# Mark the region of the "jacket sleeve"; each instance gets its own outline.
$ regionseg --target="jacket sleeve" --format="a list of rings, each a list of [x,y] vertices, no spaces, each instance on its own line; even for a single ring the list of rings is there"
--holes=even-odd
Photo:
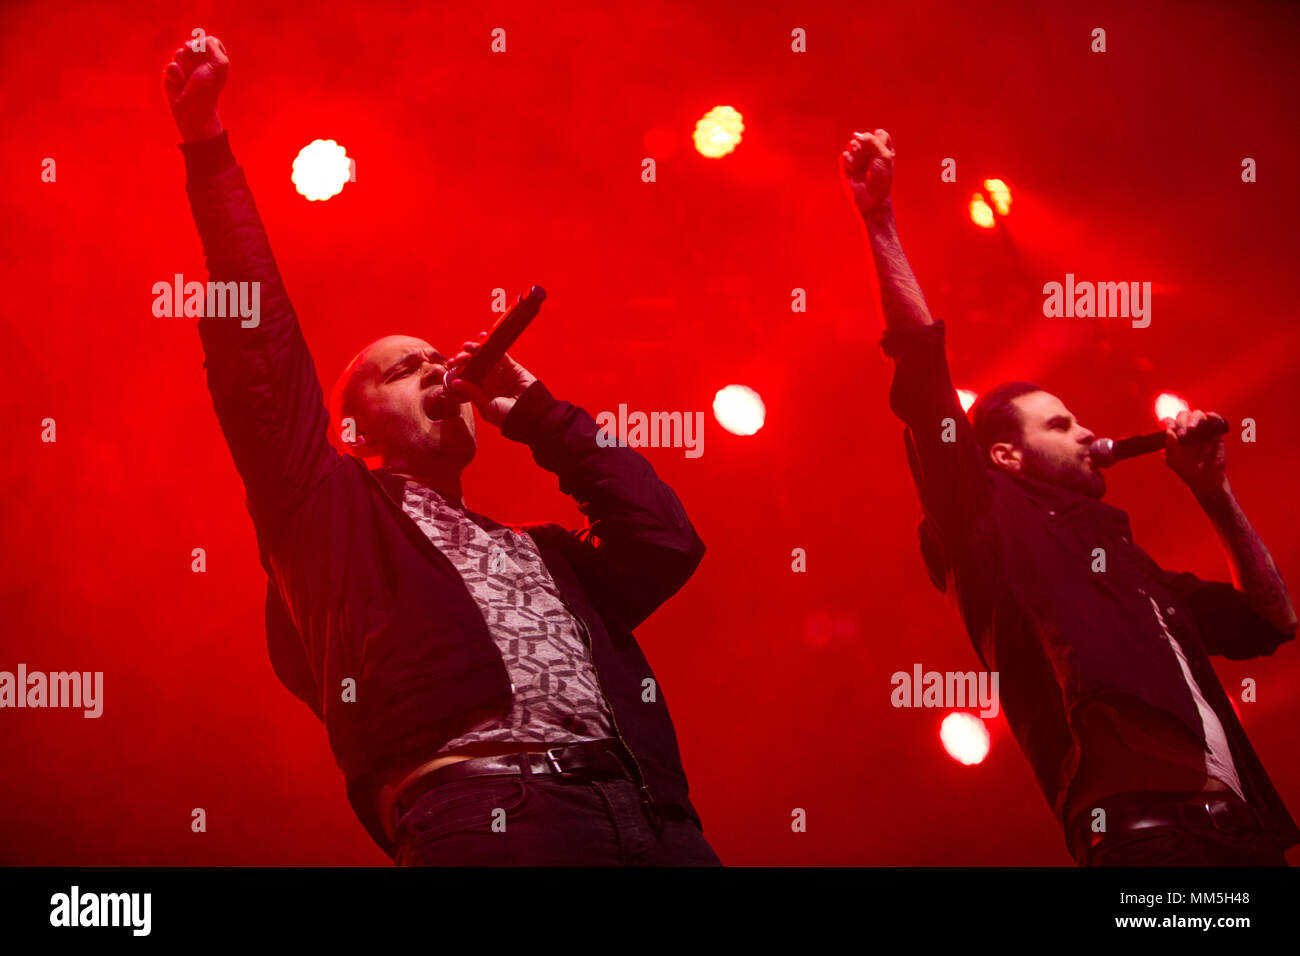
[[[328,442],[328,415],[312,360],[271,251],[269,242],[241,167],[236,164],[225,133],[212,139],[180,146],[187,166],[187,191],[204,252],[210,283],[249,283],[256,295],[257,314],[251,318],[205,315],[198,320],[208,384],[217,416],[246,491],[248,507],[265,551],[265,539],[284,521],[324,475],[344,459]]]
[[[940,587],[940,553],[955,555],[965,548],[989,499],[991,478],[969,422],[952,383],[946,357],[944,322],[937,321],[931,325],[885,331],[881,341],[882,348],[895,362],[895,373],[890,392],[890,408],[906,426],[904,435],[908,464],[926,516],[919,532],[933,583]]]
[[[502,430],[504,437],[527,444],[537,464],[558,476],[560,490],[576,499],[579,510],[589,519],[586,528],[568,533],[579,546],[570,550],[576,557],[574,568],[591,597],[603,612],[612,614],[631,631],[685,584],[700,562],[706,549],[671,488],[658,477],[647,459],[629,447],[601,447],[597,441],[598,425],[584,409],[553,397],[542,382],[536,381],[524,392],[505,419]]]
[[[1271,655],[1278,647],[1295,638],[1295,630],[1281,631],[1252,608],[1243,594],[1226,582],[1206,581],[1190,573],[1164,572],[1166,587],[1176,595],[1196,619],[1197,630],[1207,653],[1235,660]]]

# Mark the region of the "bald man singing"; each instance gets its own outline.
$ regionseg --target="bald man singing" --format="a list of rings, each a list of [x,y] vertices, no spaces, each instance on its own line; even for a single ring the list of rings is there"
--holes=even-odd
[[[212,401],[245,488],[267,582],[267,646],[276,674],[324,723],[354,811],[372,837],[400,865],[720,865],[692,805],[665,696],[631,632],[688,581],[705,550],[675,494],[633,449],[598,445],[596,423],[584,409],[553,397],[544,384],[506,355],[478,386],[454,377],[486,337],[469,342],[450,360],[423,339],[404,335],[382,337],[355,356],[335,385],[329,410],[241,167],[237,165],[215,109],[230,63],[220,39],[209,36],[178,48],[161,81],[180,134],[192,210],[212,282],[258,283],[260,315],[255,323],[210,315],[198,319]],[[524,443],[588,518],[587,527],[572,532],[555,523],[506,526],[466,508],[461,478],[476,452],[475,410],[509,439]]]

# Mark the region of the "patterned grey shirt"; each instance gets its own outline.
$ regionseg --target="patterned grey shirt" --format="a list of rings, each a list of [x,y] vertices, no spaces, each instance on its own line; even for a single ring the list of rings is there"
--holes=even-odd
[[[440,755],[473,743],[491,742],[566,743],[615,737],[604,698],[577,622],[563,604],[557,588],[529,534],[515,532],[414,481],[406,481],[402,507],[434,544],[455,566],[480,609],[506,664],[513,691],[508,708],[484,709],[468,714],[460,733],[438,750]]]

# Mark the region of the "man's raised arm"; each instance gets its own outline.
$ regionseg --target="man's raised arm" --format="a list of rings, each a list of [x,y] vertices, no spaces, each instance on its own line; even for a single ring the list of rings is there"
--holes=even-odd
[[[855,133],[840,158],[846,185],[865,224],[877,274],[886,330],[880,344],[896,365],[889,406],[907,426],[905,437],[909,465],[928,519],[922,526],[922,546],[937,586],[942,572],[932,560],[935,536],[941,539],[950,557],[960,550],[985,502],[990,479],[972,429],[952,383],[946,359],[944,323],[934,322],[899,241],[890,196],[895,152],[889,132],[879,128],[873,133]]]
[[[878,128],[874,133],[855,133],[841,156],[843,175],[866,227],[876,269],[887,328],[891,330],[933,324],[926,302],[901,246],[889,195],[895,154],[892,139],[887,131]]]
[[[277,268],[243,171],[235,162],[215,108],[230,65],[222,41],[210,35],[178,48],[163,73],[162,86],[181,136],[187,171],[187,190],[202,242],[209,275],[208,295],[198,329],[205,353],[208,385],[220,423],[247,492],[249,508],[262,543],[329,469],[344,460],[328,443],[328,417],[316,371]],[[222,316],[208,306],[237,286],[237,294],[227,301],[252,302],[252,318],[243,317],[241,308]],[[225,290],[214,295],[213,285],[221,283]]]

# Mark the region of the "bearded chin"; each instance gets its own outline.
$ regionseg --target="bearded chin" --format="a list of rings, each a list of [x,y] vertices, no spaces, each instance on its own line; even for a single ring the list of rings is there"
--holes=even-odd
[[[477,443],[474,435],[462,420],[449,420],[439,428],[439,444],[437,455],[465,466],[475,457]]]
[[[1104,496],[1106,488],[1105,478],[1099,470],[1086,470],[1077,466],[1044,462],[1031,455],[1027,455],[1024,460],[1024,472],[1026,476],[1058,487],[1062,487],[1098,499]]]
[[[1105,479],[1100,471],[1095,471],[1082,475],[1084,481],[1085,487],[1080,489],[1083,493],[1100,500],[1104,496],[1106,489],[1106,484]]]

